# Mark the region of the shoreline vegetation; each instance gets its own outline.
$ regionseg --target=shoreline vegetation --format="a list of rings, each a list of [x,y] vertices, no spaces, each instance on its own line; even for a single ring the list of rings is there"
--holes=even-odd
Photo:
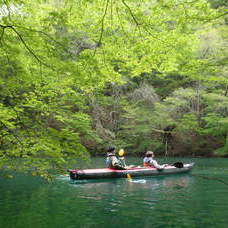
[[[15,158],[23,158],[27,161],[17,167],[26,171],[33,167],[38,175],[47,175],[50,166],[61,169],[69,156],[87,160],[90,151],[92,156],[104,153],[104,148],[110,145],[126,149],[127,156],[153,149],[157,156],[183,156],[202,157],[215,156],[228,157],[228,60],[228,17],[227,10],[228,4],[226,0],[199,0],[195,1],[183,0],[152,1],[148,0],[137,1],[133,0],[105,1],[95,0],[91,1],[85,0],[78,1],[68,0],[58,1],[54,0],[40,1],[29,0],[25,2],[11,0],[0,3],[0,168],[11,162]],[[53,158],[44,160],[36,158]]]
[[[228,158],[228,155],[217,155],[213,154],[207,155],[194,155],[196,156],[189,155],[185,155],[183,152],[182,154],[176,155],[167,156],[165,155],[160,154],[156,154],[156,158],[177,158],[179,157],[184,158],[182,157],[187,158]],[[125,157],[127,158],[128,157],[138,157],[143,158],[145,155],[145,153],[141,152],[142,153],[138,152],[140,153],[136,153],[130,154],[132,153],[127,153]],[[100,157],[104,157],[104,158],[106,157],[106,153],[100,153],[98,154],[93,154],[92,153],[91,158],[95,157],[93,158]]]

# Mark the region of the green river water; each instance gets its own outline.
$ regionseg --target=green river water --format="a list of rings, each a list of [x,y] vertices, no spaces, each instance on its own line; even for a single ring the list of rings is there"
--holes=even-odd
[[[189,162],[195,162],[195,166],[191,173],[166,176],[141,178],[136,181],[131,183],[124,179],[93,181],[85,181],[81,183],[72,183],[67,176],[57,176],[53,182],[49,183],[40,178],[18,174],[12,179],[0,179],[0,228],[70,228],[105,227],[109,228],[130,227],[148,228],[153,227],[209,227],[228,228],[228,159],[222,158],[199,158],[165,159],[159,158],[158,162],[163,163],[178,161]],[[82,164],[81,167],[100,167],[104,166],[104,159],[96,157],[90,165]],[[127,164],[141,164],[141,158],[127,158]]]

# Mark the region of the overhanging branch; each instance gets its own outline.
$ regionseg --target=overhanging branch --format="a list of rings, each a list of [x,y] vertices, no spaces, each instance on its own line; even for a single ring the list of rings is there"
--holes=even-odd
[[[28,45],[25,41],[22,36],[15,28],[15,26],[11,25],[4,25],[0,24],[0,28],[4,29],[2,30],[1,39],[0,39],[1,41],[4,35],[4,30],[6,29],[10,29],[14,32],[25,47],[28,51],[38,62],[47,67],[51,67],[50,66],[43,62],[34,52]]]
[[[106,3],[105,9],[101,22],[101,30],[99,39],[98,43],[99,47],[101,45],[101,41],[103,36],[104,28],[104,20],[107,13],[109,2],[111,0],[107,0]],[[94,54],[95,56],[96,52],[97,49],[94,50]]]

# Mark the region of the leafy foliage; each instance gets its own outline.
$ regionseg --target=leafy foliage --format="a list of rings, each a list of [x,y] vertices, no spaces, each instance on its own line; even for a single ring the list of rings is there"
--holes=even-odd
[[[226,14],[222,4],[211,7],[206,0],[193,1],[185,0],[150,1],[144,0],[138,2],[133,0],[109,1],[89,0],[72,1],[55,1],[9,0],[0,2],[0,154],[1,160],[0,167],[14,167],[47,177],[51,168],[61,169],[70,157],[86,159],[89,151],[95,151],[110,143],[129,148],[133,152],[140,152],[152,147],[162,149],[163,128],[170,124],[177,124],[176,132],[195,135],[210,134],[216,137],[223,137],[227,129],[218,127],[227,119],[227,38]],[[213,128],[219,134],[212,134]]]

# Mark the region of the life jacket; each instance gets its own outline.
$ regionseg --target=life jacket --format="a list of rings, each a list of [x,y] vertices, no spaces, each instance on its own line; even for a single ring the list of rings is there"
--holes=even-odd
[[[109,168],[113,168],[112,165],[112,161],[111,156],[108,156],[106,159],[106,166]]]
[[[151,159],[146,157],[147,158],[144,158],[143,162],[143,166],[146,167],[150,167],[154,168],[156,167],[152,164],[150,162]]]
[[[155,168],[154,165],[150,164],[151,163],[144,162],[143,165],[144,167],[148,167]]]
[[[113,154],[109,154],[106,159],[106,166],[109,168],[115,169],[117,168],[122,164],[118,164],[120,163],[117,157]],[[113,160],[114,160],[116,165],[113,164]]]

